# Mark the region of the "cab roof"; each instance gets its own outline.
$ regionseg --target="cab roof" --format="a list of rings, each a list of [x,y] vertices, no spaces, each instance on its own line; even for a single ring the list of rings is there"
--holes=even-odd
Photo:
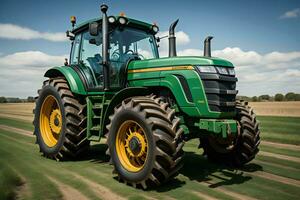
[[[150,30],[152,26],[152,24],[151,24],[137,20],[130,18],[125,17],[128,21],[126,25],[127,26],[144,30]],[[71,31],[76,34],[76,33],[80,32],[88,27],[91,22],[95,22],[102,23],[102,18],[98,17],[98,18],[91,19],[83,22],[75,26],[75,28]],[[115,17],[117,21],[119,18],[124,16],[112,16]],[[111,17],[110,15],[109,17]]]

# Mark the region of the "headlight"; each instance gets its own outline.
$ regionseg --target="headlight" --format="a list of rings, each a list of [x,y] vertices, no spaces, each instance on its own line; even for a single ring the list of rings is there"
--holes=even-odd
[[[224,67],[216,67],[217,70],[219,74],[226,75],[228,75],[228,72],[226,68]]]
[[[197,66],[197,67],[201,73],[217,73],[217,72],[214,66]]]
[[[196,66],[201,73],[209,73],[218,74],[216,73],[223,75],[228,75],[235,76],[235,72],[234,68],[223,67],[215,66]]]
[[[155,33],[157,33],[159,30],[158,26],[154,25],[152,25],[152,31]]]
[[[114,16],[110,16],[109,18],[108,16],[108,22],[111,23],[115,23],[116,22],[116,18]]]
[[[119,19],[118,20],[121,25],[125,25],[127,23],[127,19],[124,17],[119,17]]]
[[[229,75],[235,76],[236,75],[235,72],[234,68],[228,68],[228,71]]]

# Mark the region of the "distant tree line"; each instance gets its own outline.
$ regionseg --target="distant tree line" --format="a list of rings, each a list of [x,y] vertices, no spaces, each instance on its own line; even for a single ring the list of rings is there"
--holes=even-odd
[[[264,95],[250,97],[246,96],[238,96],[238,99],[242,99],[242,100],[255,102],[270,101],[300,101],[300,94],[291,92],[290,92],[286,94],[285,95],[280,93],[275,94],[275,96],[271,96],[266,94]]]
[[[290,92],[286,94],[285,95],[280,93],[275,94],[275,96],[271,96],[266,94],[264,95],[250,97],[246,96],[239,96],[236,98],[241,99],[247,101],[255,102],[268,101],[300,101],[300,94],[291,92]],[[2,97],[4,96],[0,97],[0,103],[20,103],[31,102],[35,102],[35,101],[34,97],[30,96],[27,97],[27,99],[14,98],[8,97]]]
[[[0,103],[22,103],[31,102],[35,102],[35,101],[34,97],[30,96],[26,99],[17,98],[13,97],[2,97],[4,96],[0,97]]]

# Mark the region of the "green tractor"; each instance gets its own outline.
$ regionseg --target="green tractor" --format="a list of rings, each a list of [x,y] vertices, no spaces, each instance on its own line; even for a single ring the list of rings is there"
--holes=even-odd
[[[169,57],[159,59],[158,46],[159,38],[155,37],[159,30],[157,24],[150,24],[129,18],[122,14],[118,16],[107,16],[108,6],[101,5],[102,18],[98,18],[76,25],[76,17],[71,17],[72,31],[67,31],[67,35],[72,42],[72,46],[69,61],[65,61],[65,66],[51,68],[44,75],[47,79],[39,91],[34,112],[34,130],[40,150],[45,157],[58,160],[75,159],[87,153],[91,141],[98,141],[102,138],[106,138],[108,148],[107,152],[114,167],[114,171],[120,180],[132,186],[145,188],[158,185],[176,176],[183,164],[184,153],[183,148],[185,142],[194,138],[199,138],[201,147],[209,160],[228,164],[232,166],[239,167],[251,161],[257,153],[260,140],[259,124],[253,111],[246,102],[236,100],[237,91],[236,86],[237,81],[233,64],[225,60],[211,57],[210,43],[211,37],[206,38],[204,44],[204,56],[190,56],[180,57],[176,55],[176,43],[175,30],[178,20],[171,24],[169,31]]]

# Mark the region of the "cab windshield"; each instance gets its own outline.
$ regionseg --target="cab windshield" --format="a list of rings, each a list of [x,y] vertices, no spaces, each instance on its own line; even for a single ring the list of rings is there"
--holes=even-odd
[[[110,47],[109,52],[111,61],[125,61],[129,58],[133,56],[137,57],[142,60],[149,59],[158,58],[158,54],[155,39],[153,35],[149,33],[135,29],[129,28],[123,29],[117,29],[110,34]]]

